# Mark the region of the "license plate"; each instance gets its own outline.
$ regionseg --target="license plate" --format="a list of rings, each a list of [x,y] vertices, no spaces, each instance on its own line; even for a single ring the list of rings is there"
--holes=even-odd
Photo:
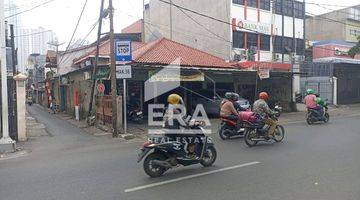
[[[137,112],[137,115],[142,115],[143,113],[144,112],[141,111]]]

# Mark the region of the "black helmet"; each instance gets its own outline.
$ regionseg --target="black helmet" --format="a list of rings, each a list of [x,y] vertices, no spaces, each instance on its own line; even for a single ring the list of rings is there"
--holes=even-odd
[[[225,94],[225,98],[231,101],[237,101],[239,99],[239,95],[236,93],[232,92],[228,92],[226,93]]]

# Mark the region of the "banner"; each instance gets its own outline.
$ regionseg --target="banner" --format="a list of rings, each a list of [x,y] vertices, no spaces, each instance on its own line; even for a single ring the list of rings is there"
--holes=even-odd
[[[154,75],[155,71],[149,71],[149,77],[150,75],[149,82],[169,82],[173,81],[190,82],[203,82],[205,79],[204,74],[200,73],[195,74],[191,75],[180,75],[175,73],[155,74]]]
[[[266,79],[270,78],[270,69],[268,68],[259,68],[257,72],[260,79],[263,80],[261,79]]]

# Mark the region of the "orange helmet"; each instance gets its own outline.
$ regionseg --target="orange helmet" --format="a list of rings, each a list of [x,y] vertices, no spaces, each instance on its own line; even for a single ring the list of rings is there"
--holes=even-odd
[[[269,97],[268,93],[264,92],[262,92],[259,94],[259,98],[265,100],[265,101],[269,99]]]

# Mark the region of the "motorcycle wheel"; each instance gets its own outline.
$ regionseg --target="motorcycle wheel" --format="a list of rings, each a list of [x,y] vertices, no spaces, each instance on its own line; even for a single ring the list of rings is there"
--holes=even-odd
[[[306,121],[308,125],[311,125],[315,122],[313,120],[309,115],[306,119]]]
[[[249,129],[251,130],[246,130],[244,138],[245,142],[247,146],[252,147],[256,145],[257,145],[258,142],[256,141],[251,140],[257,137],[257,133],[255,129]]]
[[[325,121],[323,122],[328,123],[330,119],[330,117],[328,113],[327,113],[325,113],[324,117],[325,115]]]
[[[154,152],[150,154],[145,158],[143,165],[144,170],[146,174],[153,178],[159,177],[160,176],[164,174],[167,169],[163,167],[154,165],[152,163],[153,160],[157,160],[164,161],[166,160],[166,157],[164,155],[157,153]]]
[[[219,136],[222,140],[226,140],[230,138],[229,134],[225,134],[231,131],[226,127],[228,126],[224,125],[221,125],[221,126],[219,130]]]
[[[200,162],[201,165],[205,167],[209,167],[212,166],[215,161],[217,157],[217,152],[214,146],[210,146],[205,150],[204,155],[201,161]]]
[[[279,124],[276,128],[274,135],[274,139],[276,142],[280,142],[283,141],[283,140],[285,136],[285,130],[283,126],[280,125]]]

